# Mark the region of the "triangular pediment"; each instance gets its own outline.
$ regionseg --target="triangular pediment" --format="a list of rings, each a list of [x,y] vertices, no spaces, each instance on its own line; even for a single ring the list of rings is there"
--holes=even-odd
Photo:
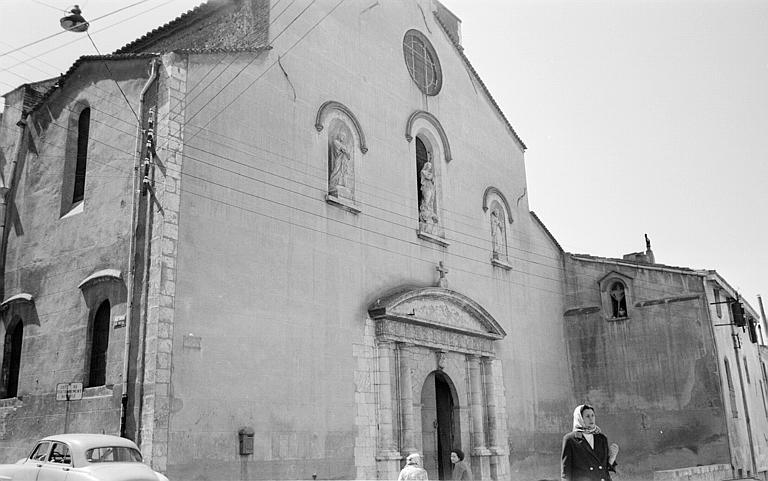
[[[375,320],[389,319],[411,324],[425,326],[438,330],[452,331],[471,336],[492,339],[501,339],[507,335],[497,321],[483,308],[473,300],[457,292],[442,287],[427,287],[423,288],[403,289],[378,299],[368,309],[370,317]]]
[[[598,280],[598,284],[602,286],[609,280],[613,278],[619,279],[627,283],[632,282],[633,278],[618,271],[612,270]]]

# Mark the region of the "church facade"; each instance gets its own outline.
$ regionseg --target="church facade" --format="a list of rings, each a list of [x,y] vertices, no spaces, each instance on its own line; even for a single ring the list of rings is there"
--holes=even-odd
[[[106,432],[136,439],[148,463],[175,479],[395,479],[407,454],[421,451],[430,479],[451,479],[450,449],[463,449],[477,479],[558,479],[560,442],[577,404],[594,402],[602,428],[625,448],[619,461],[633,479],[651,479],[655,473],[704,465],[722,477],[765,471],[768,450],[761,436],[768,424],[758,397],[768,383],[756,343],[725,350],[733,338],[717,322],[715,291],[738,297],[717,274],[663,266],[650,259],[608,259],[566,254],[528,205],[523,143],[462,51],[460,21],[439,2],[299,2],[224,0],[206,3],[108,56],[83,57],[60,79],[22,86],[7,95],[3,123],[2,337],[4,343],[0,408],[0,454],[17,460],[37,437],[58,432]],[[745,362],[754,382],[737,384],[723,372]],[[747,304],[747,317],[760,318]]]

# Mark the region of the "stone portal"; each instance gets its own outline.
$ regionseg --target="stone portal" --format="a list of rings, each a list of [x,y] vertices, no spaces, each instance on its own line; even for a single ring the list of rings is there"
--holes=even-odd
[[[450,450],[458,448],[463,450],[477,480],[508,479],[508,457],[506,428],[504,424],[504,394],[500,360],[496,358],[494,343],[507,334],[487,311],[466,296],[442,287],[403,289],[378,299],[369,309],[368,325],[372,328],[370,353],[373,385],[368,393],[358,389],[358,399],[372,398],[375,415],[368,419],[367,427],[360,423],[360,432],[375,432],[375,470],[377,479],[396,479],[406,456],[413,452],[421,453],[430,479],[451,479]],[[356,453],[364,453],[368,439],[361,435],[358,439]],[[358,402],[358,413],[369,413],[364,403]],[[358,467],[366,462],[362,459],[355,459]]]

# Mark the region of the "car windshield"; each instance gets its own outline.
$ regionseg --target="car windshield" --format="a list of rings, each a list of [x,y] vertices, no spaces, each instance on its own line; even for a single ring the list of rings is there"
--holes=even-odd
[[[114,462],[141,462],[142,458],[139,451],[131,447],[109,446],[104,447],[94,448],[86,451],[86,460],[91,463]]]

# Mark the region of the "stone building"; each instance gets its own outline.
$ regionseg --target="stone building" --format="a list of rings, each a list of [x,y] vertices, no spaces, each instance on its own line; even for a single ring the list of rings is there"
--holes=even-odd
[[[589,400],[601,408],[600,425],[622,448],[622,475],[641,478],[644,473],[656,472],[656,479],[718,479],[765,474],[768,451],[768,410],[765,372],[761,365],[757,329],[759,317],[754,309],[742,299],[744,327],[732,317],[739,295],[715,271],[700,271],[656,263],[650,245],[646,252],[613,259],[566,253],[566,285],[568,304],[563,318],[575,397]]]
[[[2,123],[2,337],[4,343],[0,411],[0,456],[18,460],[36,437],[62,431],[107,432],[134,438],[151,465],[178,479],[395,479],[407,452],[421,451],[431,479],[448,479],[451,447],[466,451],[476,479],[557,479],[561,438],[570,428],[572,407],[586,400],[599,405],[599,423],[628,448],[622,465],[636,479],[651,479],[653,472],[705,464],[724,472],[723,463],[754,472],[764,464],[757,423],[760,366],[755,346],[743,341],[752,381],[741,394],[753,416],[722,420],[732,406],[719,361],[742,362],[724,347],[731,337],[707,327],[715,320],[706,306],[713,286],[734,295],[719,275],[634,261],[614,261],[567,254],[528,207],[523,144],[462,51],[460,21],[436,0],[406,2],[222,0],[204,4],[107,56],[81,57],[62,78],[23,86],[7,94]],[[689,419],[701,423],[703,447],[680,458],[662,453],[682,446],[642,433],[643,424],[683,429]],[[606,285],[624,281],[628,300],[614,307]],[[621,425],[634,402],[647,402],[645,418]],[[667,382],[664,369],[688,368]],[[619,385],[629,373],[637,383]],[[678,342],[660,346],[658,336]]]

